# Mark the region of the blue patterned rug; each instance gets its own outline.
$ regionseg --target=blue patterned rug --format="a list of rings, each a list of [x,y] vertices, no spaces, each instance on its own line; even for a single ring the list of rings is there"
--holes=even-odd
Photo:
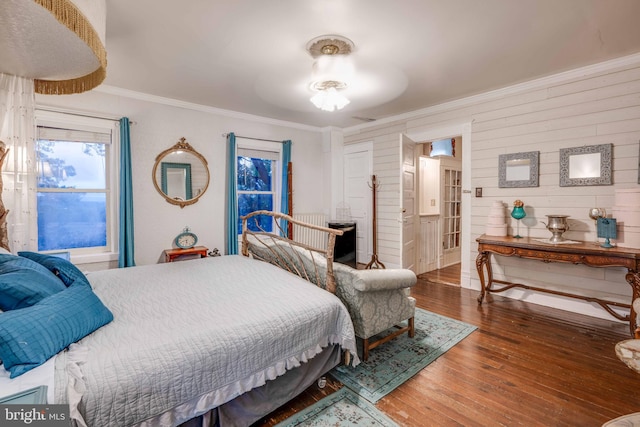
[[[332,376],[359,395],[370,402],[375,403],[421,370],[475,330],[475,326],[421,309],[416,308],[415,319],[415,337],[410,339],[406,333],[370,351],[368,362],[362,362],[356,367],[341,365],[331,371]]]
[[[276,426],[277,427],[310,426],[348,426],[395,427],[398,425],[377,409],[370,403],[344,386],[343,388],[317,402],[313,405],[294,415]]]

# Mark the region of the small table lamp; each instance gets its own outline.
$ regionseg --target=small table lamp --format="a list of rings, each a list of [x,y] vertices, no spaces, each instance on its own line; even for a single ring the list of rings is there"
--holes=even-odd
[[[613,239],[617,238],[617,228],[616,219],[612,218],[597,218],[597,237],[601,238],[605,238],[605,241],[599,246],[606,248],[610,248],[615,246],[610,243],[610,239],[613,238]]]

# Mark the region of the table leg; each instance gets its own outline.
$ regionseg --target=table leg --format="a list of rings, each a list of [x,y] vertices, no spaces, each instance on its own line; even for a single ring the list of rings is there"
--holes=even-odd
[[[625,277],[627,281],[632,287],[632,296],[630,312],[630,319],[629,317],[631,335],[634,336],[636,329],[639,325],[636,324],[637,318],[637,314],[634,309],[633,303],[635,299],[640,298],[640,272],[629,269]]]
[[[481,285],[480,295],[479,295],[477,300],[479,305],[482,303],[485,295],[489,290],[491,285],[492,279],[492,274],[490,260],[490,253],[482,251],[480,251],[476,259],[476,266],[480,281]],[[487,280],[485,281],[484,268],[487,272]]]

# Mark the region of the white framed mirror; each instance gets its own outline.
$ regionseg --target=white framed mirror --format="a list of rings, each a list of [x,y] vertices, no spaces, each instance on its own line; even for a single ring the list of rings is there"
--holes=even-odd
[[[536,187],[540,184],[538,183],[539,171],[539,151],[526,152],[505,154],[499,155],[499,188],[509,188]]]
[[[581,186],[604,185],[612,185],[612,144],[601,144],[599,145],[585,146],[560,149],[559,170],[560,179],[559,186]]]

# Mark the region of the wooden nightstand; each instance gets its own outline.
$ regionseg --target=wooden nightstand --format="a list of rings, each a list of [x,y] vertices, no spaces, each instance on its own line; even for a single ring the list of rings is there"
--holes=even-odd
[[[181,249],[177,248],[173,249],[167,249],[163,251],[164,255],[165,262],[170,262],[179,261],[179,257],[188,256],[199,255],[200,258],[207,257],[208,248],[203,246],[197,246],[192,248],[186,249]]]

